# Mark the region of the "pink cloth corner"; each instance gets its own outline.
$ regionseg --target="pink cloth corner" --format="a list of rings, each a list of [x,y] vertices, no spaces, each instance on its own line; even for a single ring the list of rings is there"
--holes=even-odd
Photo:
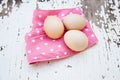
[[[44,34],[43,25],[44,21],[47,16],[52,15],[56,15],[62,20],[64,16],[68,15],[69,14],[76,13],[74,14],[79,14],[84,16],[82,10],[79,8],[71,8],[69,9],[50,10],[36,10],[34,11],[33,22],[32,20],[33,24],[32,29],[29,33],[27,33],[25,37],[26,45],[26,52],[28,61],[30,64],[43,61],[47,61],[56,59],[60,59],[64,58],[69,57],[78,53],[80,52],[75,52],[70,50],[65,44],[63,38],[63,37],[57,40],[53,40],[47,37],[45,33]],[[89,40],[89,43],[87,48],[91,47],[92,46],[97,43],[98,40],[92,30],[88,22],[86,26],[82,31],[83,32],[87,35],[87,36]]]

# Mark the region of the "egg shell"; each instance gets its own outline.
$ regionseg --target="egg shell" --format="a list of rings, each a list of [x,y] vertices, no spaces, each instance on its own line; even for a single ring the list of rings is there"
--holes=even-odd
[[[64,36],[64,41],[65,43],[71,50],[76,51],[81,51],[87,48],[88,44],[88,38],[82,31],[76,30],[70,30],[66,32]]]
[[[64,16],[63,22],[67,30],[82,30],[85,26],[87,21],[82,15],[76,14],[71,14],[67,15],[65,18]]]
[[[64,26],[61,20],[56,16],[47,16],[47,17],[44,22],[44,30],[46,34],[49,38],[56,39],[60,38],[63,34],[64,32]]]

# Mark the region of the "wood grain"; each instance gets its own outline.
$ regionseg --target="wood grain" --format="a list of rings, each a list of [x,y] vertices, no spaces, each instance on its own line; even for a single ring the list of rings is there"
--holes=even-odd
[[[120,14],[120,1],[118,0],[36,0],[38,1],[32,0],[0,0],[0,80],[53,80],[59,80],[57,79],[64,80],[119,80],[120,78],[120,18],[119,20]],[[25,33],[30,31],[31,29],[32,24],[31,22],[34,9],[38,8],[41,9],[53,9],[64,8],[77,7],[79,6],[82,8],[92,27],[92,28],[99,40],[99,41],[96,45],[89,49],[83,52],[82,53],[66,59],[56,61],[52,61],[34,64],[35,65],[28,65],[25,52],[25,43],[24,39]]]

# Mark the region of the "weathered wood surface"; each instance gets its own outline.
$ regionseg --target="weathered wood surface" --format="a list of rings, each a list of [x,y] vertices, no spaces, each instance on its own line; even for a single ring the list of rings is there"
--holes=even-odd
[[[0,80],[53,80],[104,80],[120,80],[120,17],[120,1],[118,0],[65,0],[37,0],[39,1],[33,0],[0,0]],[[56,61],[52,61],[40,63],[32,65],[28,65],[25,53],[25,44],[24,37],[26,32],[30,31],[30,29],[32,25],[31,21],[32,19],[32,15],[35,8],[50,9],[65,8],[74,7],[78,7],[76,6],[81,6],[93,29],[99,40],[98,44],[91,48],[83,52],[82,53],[66,59]]]

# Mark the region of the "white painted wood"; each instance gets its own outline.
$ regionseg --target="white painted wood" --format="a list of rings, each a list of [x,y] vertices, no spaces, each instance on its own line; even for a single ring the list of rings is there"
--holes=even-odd
[[[119,80],[120,78],[120,45],[117,44],[120,43],[120,32],[119,13],[120,9],[117,8],[119,5],[117,0],[114,0],[116,5],[110,6],[115,10],[110,13],[111,15],[112,13],[116,15],[116,20],[118,20],[118,22],[111,22],[109,16],[108,12],[111,12],[108,9],[106,15],[106,6],[109,6],[108,3],[113,3],[112,0],[109,0],[109,2],[103,0],[103,4],[101,1],[100,6],[98,9],[95,8],[95,4],[91,5],[85,5],[83,0],[79,1],[80,0],[52,0],[39,3],[37,1],[31,0],[23,0],[23,4],[22,2],[19,7],[15,6],[15,1],[12,7],[12,12],[9,12],[9,16],[0,17],[0,80]],[[25,41],[24,39],[25,33],[30,31],[30,26],[32,26],[32,16],[33,12],[36,7],[36,3],[38,3],[39,7],[40,8],[45,9],[49,9],[66,8],[80,6],[85,10],[85,15],[87,16],[92,27],[99,40],[99,41],[96,45],[89,49],[81,53],[71,57],[65,59],[54,61],[39,63],[32,65],[28,65],[28,63],[25,54]],[[90,15],[88,11],[92,11],[90,9],[91,8],[97,9],[93,12],[92,12],[93,16]],[[0,13],[2,10],[2,8],[0,4]],[[92,1],[87,1],[91,4]],[[115,29],[115,31],[113,30],[111,29]],[[110,24],[112,23],[113,25]],[[117,24],[119,25],[114,25]],[[116,41],[117,43],[114,42]]]

